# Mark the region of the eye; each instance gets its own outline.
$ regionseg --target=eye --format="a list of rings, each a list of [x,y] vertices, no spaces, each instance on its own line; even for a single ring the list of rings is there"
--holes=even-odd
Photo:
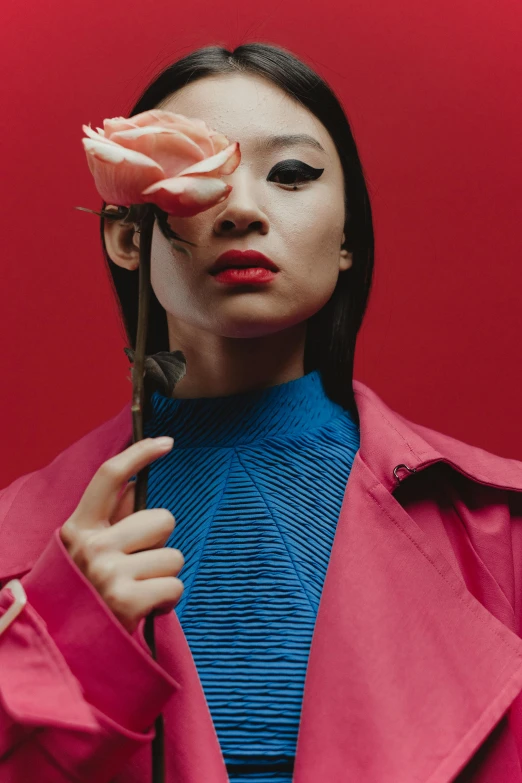
[[[324,170],[312,167],[297,160],[288,160],[282,162],[273,168],[269,175],[269,179],[275,176],[284,179],[279,184],[294,186],[294,190],[298,189],[296,183],[301,182],[311,181],[319,178]]]

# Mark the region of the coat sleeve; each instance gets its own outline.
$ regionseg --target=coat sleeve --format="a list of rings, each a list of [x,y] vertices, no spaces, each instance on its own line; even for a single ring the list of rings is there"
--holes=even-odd
[[[68,554],[56,529],[35,565],[21,580],[27,599],[26,605],[0,636],[0,782],[33,780],[36,767],[40,783],[107,783],[120,771],[133,753],[151,742],[154,734],[154,721],[179,686],[153,659],[142,637],[143,619],[133,636],[124,629]],[[13,593],[5,584],[0,593],[0,617],[16,601]]]

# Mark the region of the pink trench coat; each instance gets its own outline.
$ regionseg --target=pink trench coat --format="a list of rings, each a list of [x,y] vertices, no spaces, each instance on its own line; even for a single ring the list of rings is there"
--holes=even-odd
[[[410,421],[390,409],[370,388],[355,380],[354,387],[361,425],[361,441],[346,488],[310,651],[296,755],[294,783],[445,783],[455,780],[476,783],[522,783],[522,462],[497,456]],[[143,637],[143,620],[133,637],[122,628],[70,558],[58,537],[58,529],[73,511],[98,466],[132,442],[130,405],[61,453],[45,468],[20,477],[0,493],[0,614],[15,600],[6,582],[19,576],[27,594],[27,604],[0,637],[0,782],[5,783],[107,783],[150,783],[150,744],[157,713],[164,712],[168,783],[224,783],[228,780],[222,754],[193,659],[175,612],[156,619],[157,662],[153,661]]]

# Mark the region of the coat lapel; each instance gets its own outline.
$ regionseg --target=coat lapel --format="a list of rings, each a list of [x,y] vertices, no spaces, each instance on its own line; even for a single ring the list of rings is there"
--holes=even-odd
[[[307,672],[295,768],[295,783],[343,780],[363,780],[367,783],[418,783],[448,783],[474,753],[522,688],[522,641],[488,611],[470,594],[442,555],[357,455],[349,478],[318,613]]]
[[[348,481],[319,608],[306,677],[294,777],[295,783],[342,780],[363,780],[367,783],[449,783],[466,764],[522,689],[522,641],[472,596],[445,558],[391,493],[398,483],[393,470],[402,463],[412,472],[442,460],[478,481],[522,492],[522,466],[422,427],[417,428],[389,409],[373,392],[358,382],[353,382],[361,424],[361,447],[356,455]],[[395,475],[412,475],[405,468]],[[436,446],[444,446],[444,455]]]
[[[410,422],[393,411],[363,383],[353,382],[360,419],[361,442],[347,483],[313,637],[305,685],[294,775],[295,783],[342,780],[363,780],[367,783],[449,783],[473,754],[522,689],[522,640],[501,623],[470,594],[446,560],[392,494],[401,479],[435,462],[444,461],[481,483],[522,491],[522,467],[518,461],[501,458]],[[30,571],[53,531],[73,512],[98,465],[130,444],[132,437],[130,404],[118,414],[64,451],[49,466],[20,478],[0,499],[0,577],[3,581]],[[219,744],[190,649],[175,613],[156,618],[157,660],[181,685],[165,713],[166,747],[170,781],[226,783],[227,777]]]
[[[164,721],[166,764],[169,773],[167,781],[183,783],[228,783],[228,776],[219,742],[193,657],[175,611],[170,614],[156,617],[155,623],[156,657],[158,662],[181,686],[164,710]]]

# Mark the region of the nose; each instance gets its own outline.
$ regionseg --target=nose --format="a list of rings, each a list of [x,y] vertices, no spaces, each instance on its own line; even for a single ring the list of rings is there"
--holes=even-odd
[[[256,231],[262,234],[267,234],[269,227],[268,218],[257,202],[253,192],[252,185],[248,185],[246,173],[242,176],[230,176],[228,181],[233,187],[228,196],[222,204],[222,208],[215,221],[214,228],[215,233],[228,236]]]

